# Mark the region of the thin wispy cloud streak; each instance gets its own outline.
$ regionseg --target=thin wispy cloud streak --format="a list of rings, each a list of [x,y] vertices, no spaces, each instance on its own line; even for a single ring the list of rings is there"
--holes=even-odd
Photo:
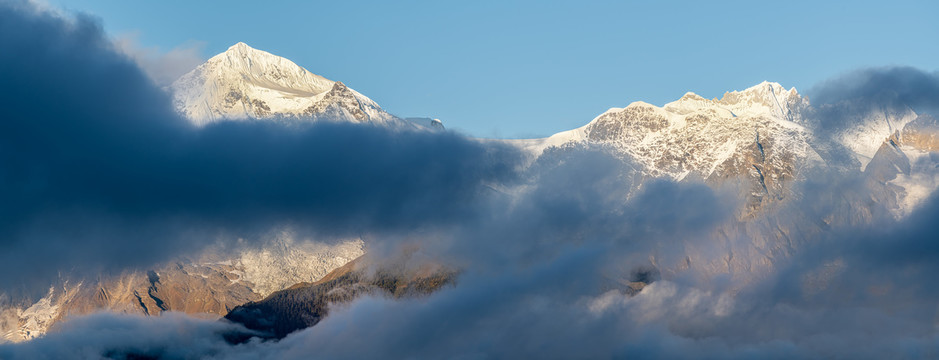
[[[146,47],[141,45],[138,38],[140,34],[135,33],[117,37],[114,42],[119,50],[133,59],[157,86],[168,86],[181,76],[195,68],[205,61],[201,53],[204,43],[198,42],[193,42],[165,51],[155,47]]]

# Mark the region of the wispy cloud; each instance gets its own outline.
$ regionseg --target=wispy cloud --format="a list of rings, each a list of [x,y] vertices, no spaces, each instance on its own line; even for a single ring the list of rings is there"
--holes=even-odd
[[[192,70],[205,61],[202,52],[205,44],[201,42],[192,42],[175,47],[166,51],[158,47],[149,47],[141,45],[139,38],[139,33],[130,33],[117,37],[114,41],[119,51],[131,57],[150,78],[159,86],[167,86],[184,74]]]

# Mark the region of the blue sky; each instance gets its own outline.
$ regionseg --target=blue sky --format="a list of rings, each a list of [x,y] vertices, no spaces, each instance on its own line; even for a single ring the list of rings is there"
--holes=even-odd
[[[140,46],[167,50],[201,43],[201,57],[207,58],[239,41],[290,59],[313,72],[343,82],[372,98],[388,111],[401,116],[440,117],[449,128],[484,137],[536,137],[581,126],[606,109],[639,100],[661,105],[691,90],[709,99],[768,80],[805,90],[822,80],[863,66],[908,65],[931,71],[939,70],[939,1],[775,2],[704,2],[658,1],[654,2],[444,1],[319,1],[221,2],[167,0],[156,2],[97,0],[47,0],[57,7],[90,13],[100,18],[107,32],[116,37],[134,34]]]

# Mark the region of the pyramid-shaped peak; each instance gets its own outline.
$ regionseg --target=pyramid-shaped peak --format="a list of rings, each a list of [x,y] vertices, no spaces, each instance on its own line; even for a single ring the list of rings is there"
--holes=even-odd
[[[265,51],[254,48],[243,42],[239,42],[229,47],[225,52],[218,55],[233,57],[239,57],[258,58],[279,59],[288,60],[281,57]]]
[[[287,89],[310,91],[306,86],[315,83],[316,92],[326,91],[332,86],[332,82],[318,75],[312,73],[288,59],[252,47],[243,42],[239,42],[229,47],[226,51],[214,56],[207,61],[208,65],[212,66],[215,72],[234,74],[240,74],[236,77],[249,77],[260,83],[276,84]]]
[[[258,50],[250,46],[243,42],[239,42],[227,48],[226,52],[243,52],[256,51]]]
[[[208,60],[173,83],[174,100],[178,110],[199,125],[229,119],[260,119],[264,118],[295,119],[302,121],[313,121],[317,118],[357,122],[387,123],[397,121],[395,117],[382,110],[375,102],[340,82],[333,81],[313,73],[286,58],[253,48],[244,42],[238,42]]]

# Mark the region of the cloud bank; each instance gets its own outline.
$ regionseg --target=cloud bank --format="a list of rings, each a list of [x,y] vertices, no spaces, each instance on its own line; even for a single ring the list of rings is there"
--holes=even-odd
[[[0,285],[7,289],[25,284],[47,283],[60,271],[77,271],[91,264],[118,269],[138,265],[144,266],[222,239],[250,238],[252,234],[284,222],[325,236],[357,235],[374,231],[401,231],[432,224],[445,224],[466,216],[475,195],[488,183],[511,180],[521,155],[507,147],[485,146],[455,134],[397,131],[364,125],[328,124],[288,127],[259,122],[227,123],[197,129],[174,113],[166,95],[154,86],[130,59],[116,51],[95,20],[80,15],[70,22],[20,2],[0,6],[0,75],[4,80],[4,94],[0,99],[4,114],[0,126],[0,250]]]
[[[519,153],[493,143],[482,144],[453,134],[425,134],[337,124],[293,127],[256,123],[224,123],[197,130],[171,112],[167,99],[128,58],[116,52],[93,20],[80,17],[72,24],[18,3],[0,5],[0,49],[0,75],[6,88],[0,104],[9,111],[0,122],[0,197],[7,199],[0,207],[0,274],[0,286],[42,282],[59,270],[92,265],[120,268],[156,261],[223,238],[230,239],[285,222],[322,236],[369,233],[377,257],[401,244],[416,244],[427,256],[464,269],[456,285],[424,298],[400,301],[369,295],[334,310],[321,323],[275,342],[250,341],[232,346],[225,335],[244,331],[239,326],[176,315],[154,318],[99,314],[72,320],[41,339],[20,345],[0,346],[0,358],[115,357],[206,358],[609,358],[927,358],[939,356],[937,295],[932,278],[937,271],[939,198],[934,196],[901,222],[884,211],[865,210],[872,225],[831,227],[814,233],[791,255],[774,257],[773,271],[739,284],[683,266],[691,250],[710,249],[718,262],[729,253],[714,235],[733,228],[739,198],[700,184],[642,180],[630,163],[590,149],[552,152],[524,170]],[[863,181],[828,174],[804,186],[805,198],[758,221],[775,224],[832,212],[872,195]],[[929,73],[907,69],[860,76],[865,80],[822,92],[823,103],[881,97],[874,83],[895,84],[888,99],[929,104]],[[656,280],[634,296],[624,290],[621,280]],[[677,269],[666,276],[646,270],[657,267]]]
[[[465,358],[511,357],[580,358],[610,357],[723,359],[778,358],[929,358],[938,354],[936,292],[931,280],[937,269],[934,219],[939,215],[939,198],[933,197],[903,222],[884,222],[872,227],[843,227],[827,232],[776,265],[776,272],[743,286],[703,280],[688,271],[656,280],[633,297],[609,281],[649,265],[648,255],[681,257],[687,244],[708,245],[714,228],[727,220],[727,214],[708,205],[719,200],[709,188],[698,185],[655,183],[631,199],[598,206],[586,201],[626,184],[621,171],[604,171],[584,176],[574,162],[552,169],[552,175],[569,174],[571,181],[536,183],[510,204],[476,219],[477,223],[416,239],[431,256],[444,256],[465,266],[457,284],[427,297],[402,301],[371,295],[336,308],[321,323],[275,342],[250,342],[231,346],[217,333],[218,322],[190,320],[175,330],[206,340],[201,356],[224,358],[365,358],[376,357]],[[99,334],[129,327],[136,330],[163,331],[164,320],[117,316],[113,322],[94,323],[99,332],[88,334],[89,354],[152,354],[154,349],[172,348],[172,331],[147,342],[108,342]],[[57,330],[38,342],[0,349],[14,358],[52,354],[87,334],[81,324]],[[653,198],[666,198],[640,216],[636,210]],[[587,159],[603,155],[586,152]],[[173,351],[190,351],[188,346]]]
[[[821,83],[810,90],[811,98],[818,104],[834,104],[846,101],[852,101],[860,103],[870,103],[880,106],[909,106],[919,113],[929,113],[936,115],[939,108],[939,71],[930,72],[910,67],[883,67],[858,70],[831,79]]]

